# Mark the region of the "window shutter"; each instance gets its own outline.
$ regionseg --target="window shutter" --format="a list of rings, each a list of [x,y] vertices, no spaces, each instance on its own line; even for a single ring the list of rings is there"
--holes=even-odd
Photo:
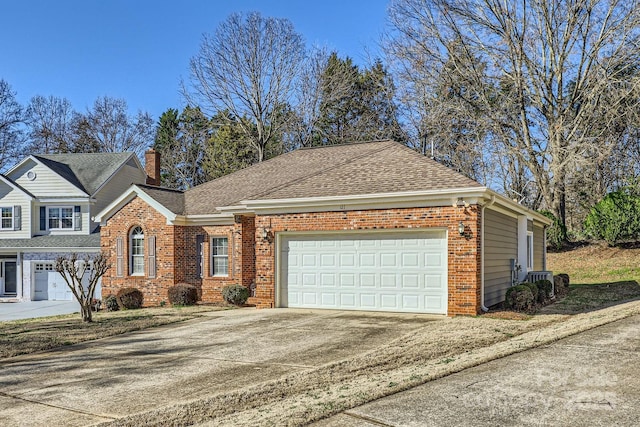
[[[13,211],[13,218],[14,230],[21,230],[21,206],[17,205],[15,205]]]
[[[41,206],[40,209],[40,230],[46,230],[47,219],[46,216],[46,208],[45,206]]]
[[[82,223],[81,206],[77,205],[75,206],[74,207],[74,215],[73,219],[74,223],[74,230],[82,230]]]
[[[156,278],[156,236],[148,236],[148,278]]]
[[[116,277],[124,277],[124,244],[122,236],[116,238]]]
[[[196,235],[196,244],[197,266],[197,277],[202,278],[204,277],[204,269],[203,271],[204,263],[204,235]]]

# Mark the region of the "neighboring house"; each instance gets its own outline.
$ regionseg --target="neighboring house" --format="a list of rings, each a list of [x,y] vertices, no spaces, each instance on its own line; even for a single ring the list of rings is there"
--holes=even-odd
[[[71,300],[73,296],[60,275],[55,272],[54,263],[57,257],[74,252],[81,254],[95,253],[100,250],[99,224],[93,221],[92,217],[110,203],[133,183],[146,183],[146,174],[134,153],[94,153],[80,154],[30,155],[0,177],[0,301],[59,300]]]
[[[96,216],[101,223],[101,246],[111,257],[111,268],[103,278],[103,294],[114,293],[123,286],[134,286],[143,291],[146,305],[158,305],[166,301],[168,288],[181,281],[198,286],[203,302],[220,301],[222,287],[237,283],[252,288],[251,302],[260,307],[291,307],[391,311],[448,314],[476,314],[484,307],[501,302],[513,281],[525,279],[529,272],[546,270],[545,233],[548,219],[431,160],[394,141],[375,142],[296,150],[182,192],[152,186],[134,185]]]

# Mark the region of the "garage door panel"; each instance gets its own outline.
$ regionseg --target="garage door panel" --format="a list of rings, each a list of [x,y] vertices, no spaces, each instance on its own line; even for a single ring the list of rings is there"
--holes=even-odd
[[[409,236],[401,233],[378,233],[339,235],[333,234],[286,236],[282,241],[282,254],[284,258],[281,262],[280,305],[292,307],[325,308],[446,313],[447,297],[447,267],[446,236],[444,232],[418,232]]]

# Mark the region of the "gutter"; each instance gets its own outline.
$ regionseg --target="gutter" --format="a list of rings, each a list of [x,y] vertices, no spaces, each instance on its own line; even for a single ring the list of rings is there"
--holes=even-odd
[[[490,201],[481,207],[481,310],[484,312],[488,312],[489,310],[485,305],[485,247],[484,249],[485,243],[485,209],[490,206],[494,203],[496,198],[495,195],[492,195]]]

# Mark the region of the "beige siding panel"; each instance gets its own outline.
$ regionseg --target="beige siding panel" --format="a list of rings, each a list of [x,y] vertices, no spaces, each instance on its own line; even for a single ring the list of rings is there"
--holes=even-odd
[[[502,302],[507,289],[511,284],[510,259],[517,258],[517,219],[487,208],[484,213],[485,214],[484,227],[485,225],[484,236],[485,240],[484,247],[485,306],[490,306]]]
[[[532,232],[533,230],[534,224],[533,226],[533,221],[529,220],[527,222],[527,230],[528,232]]]
[[[534,259],[534,270],[539,271],[545,270],[544,269],[544,228],[537,225],[533,227],[534,239],[533,245]]]
[[[10,173],[9,177],[26,190],[37,197],[56,197],[60,196],[69,197],[86,197],[86,194],[81,190],[67,181],[59,175],[55,173],[48,168],[32,160],[28,160],[19,167]],[[27,173],[31,171],[35,173],[35,179],[31,180],[27,177]]]
[[[31,228],[30,230],[31,218],[30,201],[29,197],[22,192],[0,181],[0,207],[11,207],[20,206],[21,216],[21,230],[0,230],[0,239],[23,238],[31,238]]]
[[[144,184],[146,181],[146,176],[143,170],[128,164],[136,162],[129,162],[122,167],[94,196],[96,202],[92,207],[91,216],[94,216],[101,211],[119,196],[133,184]]]

